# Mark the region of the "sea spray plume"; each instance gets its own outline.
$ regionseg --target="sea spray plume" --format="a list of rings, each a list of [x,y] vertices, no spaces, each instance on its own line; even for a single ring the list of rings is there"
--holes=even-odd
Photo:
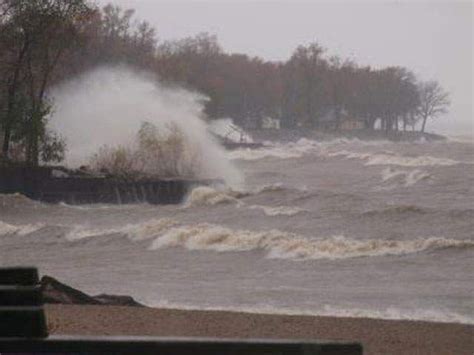
[[[165,87],[157,82],[149,73],[137,72],[123,66],[115,67],[102,67],[88,72],[73,80],[56,87],[52,92],[56,105],[55,110],[50,120],[50,125],[67,138],[68,150],[66,158],[68,165],[77,166],[86,163],[88,158],[99,151],[100,147],[133,147],[135,137],[143,122],[148,122],[161,130],[166,130],[166,125],[173,124],[200,156],[201,165],[199,170],[208,177],[222,177],[228,184],[236,185],[240,183],[240,175],[236,168],[229,162],[222,150],[207,131],[207,125],[203,119],[203,102],[207,99],[202,95],[179,88]]]

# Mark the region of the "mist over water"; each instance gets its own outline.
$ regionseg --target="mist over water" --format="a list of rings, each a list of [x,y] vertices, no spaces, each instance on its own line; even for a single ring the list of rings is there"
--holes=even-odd
[[[51,126],[66,138],[68,147],[66,162],[69,166],[75,167],[88,163],[89,159],[104,146],[115,147],[119,146],[134,147],[136,135],[142,123],[149,122],[165,132],[168,124],[174,124],[184,135],[190,149],[196,150],[199,157],[201,178],[223,178],[228,184],[235,185],[241,183],[241,175],[225,155],[223,151],[208,132],[203,113],[203,103],[208,99],[200,94],[176,87],[166,87],[157,82],[154,77],[147,73],[134,71],[126,67],[117,67],[102,67],[84,74],[74,80],[63,84],[53,90],[55,109],[50,120]]]

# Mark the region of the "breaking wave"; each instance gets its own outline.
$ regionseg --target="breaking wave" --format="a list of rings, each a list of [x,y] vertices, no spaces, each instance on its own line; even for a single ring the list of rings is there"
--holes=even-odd
[[[105,228],[101,229],[97,228],[89,228],[86,226],[76,226],[69,231],[66,235],[66,239],[70,241],[74,241],[107,235],[111,235],[115,234],[127,236],[131,240],[137,241],[146,240],[158,237],[162,233],[178,223],[174,220],[169,218],[162,218],[160,219],[154,219],[138,224],[128,224],[122,227],[116,228]]]
[[[388,167],[382,171],[381,176],[382,174],[382,181],[385,182],[395,180],[400,180],[402,184],[406,187],[412,186],[416,184],[421,181],[429,179],[431,175],[425,171],[419,169],[411,170],[412,171],[406,170],[398,170],[391,168],[393,167]]]
[[[1,194],[0,192],[0,209],[3,207],[9,208],[16,207],[29,207],[27,206],[39,207],[43,205],[39,202],[32,200],[25,196],[19,193],[7,194]]]
[[[30,234],[35,232],[44,227],[44,225],[42,224],[38,224],[16,225],[10,224],[0,221],[0,236],[3,235],[18,235],[22,236]]]
[[[219,189],[211,187],[205,186],[201,186],[193,189],[187,198],[185,203],[185,207],[197,206],[212,205],[210,206],[221,204],[238,203],[238,198],[243,197],[247,194],[229,189]]]
[[[224,204],[233,204],[239,207],[244,207],[246,206],[251,209],[263,211],[265,215],[270,217],[279,216],[293,216],[299,213],[307,212],[307,210],[294,206],[276,206],[276,207],[260,205],[247,205],[240,199],[247,196],[284,190],[285,188],[278,184],[260,187],[252,191],[237,191],[226,188],[227,189],[220,189],[204,186],[198,187],[193,189],[186,200],[184,207],[185,208],[201,206],[212,206]]]
[[[291,206],[280,206],[276,207],[257,205],[253,205],[248,208],[253,209],[258,209],[263,211],[265,215],[270,216],[293,216],[299,213],[306,212],[308,211],[304,209],[299,207]]]
[[[365,166],[380,165],[393,165],[407,167],[436,166],[450,166],[462,163],[461,162],[447,158],[441,158],[429,156],[400,156],[400,155],[384,153],[385,154],[352,152],[345,150],[340,150],[342,151],[330,152],[327,155],[331,157],[337,157],[341,156],[350,159],[358,159],[365,160]]]
[[[303,138],[296,142],[282,143],[272,143],[260,149],[240,149],[227,153],[231,160],[245,160],[249,161],[267,158],[289,159],[294,158],[300,158],[307,154],[314,154],[322,158],[341,157],[348,159],[355,159],[364,160],[366,166],[379,165],[390,165],[408,167],[445,166],[450,166],[462,163],[456,160],[425,155],[421,156],[404,156],[389,152],[380,153],[366,152],[360,152],[348,150],[350,144],[355,147],[374,146],[389,143],[384,141],[370,142],[365,142],[357,140],[347,140],[341,139],[329,141],[316,141]]]
[[[383,209],[367,211],[361,214],[364,216],[373,217],[393,216],[397,216],[404,215],[402,216],[411,215],[422,215],[430,212],[429,210],[418,206],[412,205],[398,205],[394,206],[390,206]]]
[[[374,142],[365,142],[357,140],[339,139],[328,141],[318,141],[302,138],[295,142],[279,143],[271,142],[267,142],[264,147],[257,149],[240,149],[229,152],[228,155],[232,160],[258,160],[266,158],[275,158],[284,159],[299,158],[310,153],[318,153],[323,156],[326,152],[326,149],[342,144],[347,144],[352,143],[372,145],[374,144]],[[378,141],[376,144],[381,144]]]
[[[265,252],[268,258],[273,258],[303,260],[314,259],[338,259],[390,255],[404,255],[423,251],[453,247],[460,248],[469,248],[474,247],[474,241],[439,238],[435,237],[401,241],[377,239],[358,240],[341,236],[334,236],[322,239],[310,239],[297,235],[276,230],[264,231],[235,230],[217,225],[204,223],[191,226],[180,226],[172,227],[152,242],[150,249],[157,249],[169,247],[183,247],[190,250],[208,250],[220,252],[231,252],[257,250]]]
[[[223,204],[236,204],[240,207],[244,205],[241,199],[250,196],[267,193],[279,192],[287,190],[289,189],[282,184],[275,184],[266,185],[251,189],[241,189],[243,190],[236,189],[232,189],[228,187],[221,187],[199,186],[193,189],[186,198],[184,205],[185,207],[202,206],[211,206]],[[261,206],[257,206],[254,208],[258,208]],[[303,189],[302,191],[307,191]]]
[[[256,149],[240,149],[227,153],[231,160],[248,160],[246,161],[258,160],[266,158],[273,158],[284,159],[297,158],[301,157],[306,153],[310,151],[314,147],[310,146],[301,146],[296,143],[289,143],[284,145],[278,144],[273,144],[267,147]]]

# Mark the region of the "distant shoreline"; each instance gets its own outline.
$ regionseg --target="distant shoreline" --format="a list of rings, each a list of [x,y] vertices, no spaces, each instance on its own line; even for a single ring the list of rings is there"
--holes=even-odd
[[[350,139],[357,139],[365,141],[383,140],[387,140],[395,142],[414,142],[423,140],[428,141],[444,141],[448,139],[446,136],[432,133],[427,133],[407,131],[392,131],[370,130],[366,129],[358,130],[348,130],[330,131],[302,128],[282,129],[256,129],[247,131],[256,142],[268,141],[287,142],[297,141],[302,138],[325,141],[339,138]]]
[[[139,307],[60,305],[45,305],[50,334],[101,335],[136,335],[237,338],[278,338],[358,341],[363,344],[365,355],[386,354],[471,354],[474,347],[474,325],[417,321],[317,316],[279,315],[221,311],[201,311]]]

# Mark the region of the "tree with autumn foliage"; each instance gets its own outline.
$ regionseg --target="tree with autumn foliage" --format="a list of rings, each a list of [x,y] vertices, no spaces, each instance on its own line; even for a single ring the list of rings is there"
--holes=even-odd
[[[51,104],[47,96],[47,89],[52,81],[57,67],[65,51],[73,45],[77,34],[76,24],[80,22],[87,16],[90,9],[84,0],[0,0],[0,7],[1,18],[0,41],[2,48],[0,73],[5,84],[2,95],[2,107],[0,120],[3,133],[2,155],[8,159],[12,141],[19,142],[24,148],[25,159],[32,165],[37,165],[42,152],[50,151],[54,147],[62,148],[61,140],[46,129],[46,119],[51,109]],[[62,154],[43,154],[43,157],[60,158]]]
[[[155,29],[145,21],[136,21],[134,11],[109,4],[100,9],[83,0],[0,0],[0,80],[0,137],[3,158],[16,155],[32,164],[38,164],[40,160],[60,160],[66,144],[61,137],[47,129],[47,117],[55,105],[48,92],[52,86],[75,77],[98,66],[124,64],[149,73],[168,85],[178,85],[204,94],[209,99],[204,102],[205,113],[209,119],[232,118],[240,127],[261,128],[266,117],[279,119],[283,127],[305,127],[319,129],[340,129],[344,116],[358,121],[368,130],[380,129],[386,131],[405,130],[420,121],[423,133],[428,120],[446,113],[449,102],[448,95],[437,82],[420,83],[411,71],[402,67],[373,68],[334,56],[330,58],[317,42],[297,47],[287,61],[275,62],[237,53],[226,53],[220,45],[216,36],[207,33],[172,41],[158,41]],[[321,117],[328,117],[333,121],[328,126]]]

